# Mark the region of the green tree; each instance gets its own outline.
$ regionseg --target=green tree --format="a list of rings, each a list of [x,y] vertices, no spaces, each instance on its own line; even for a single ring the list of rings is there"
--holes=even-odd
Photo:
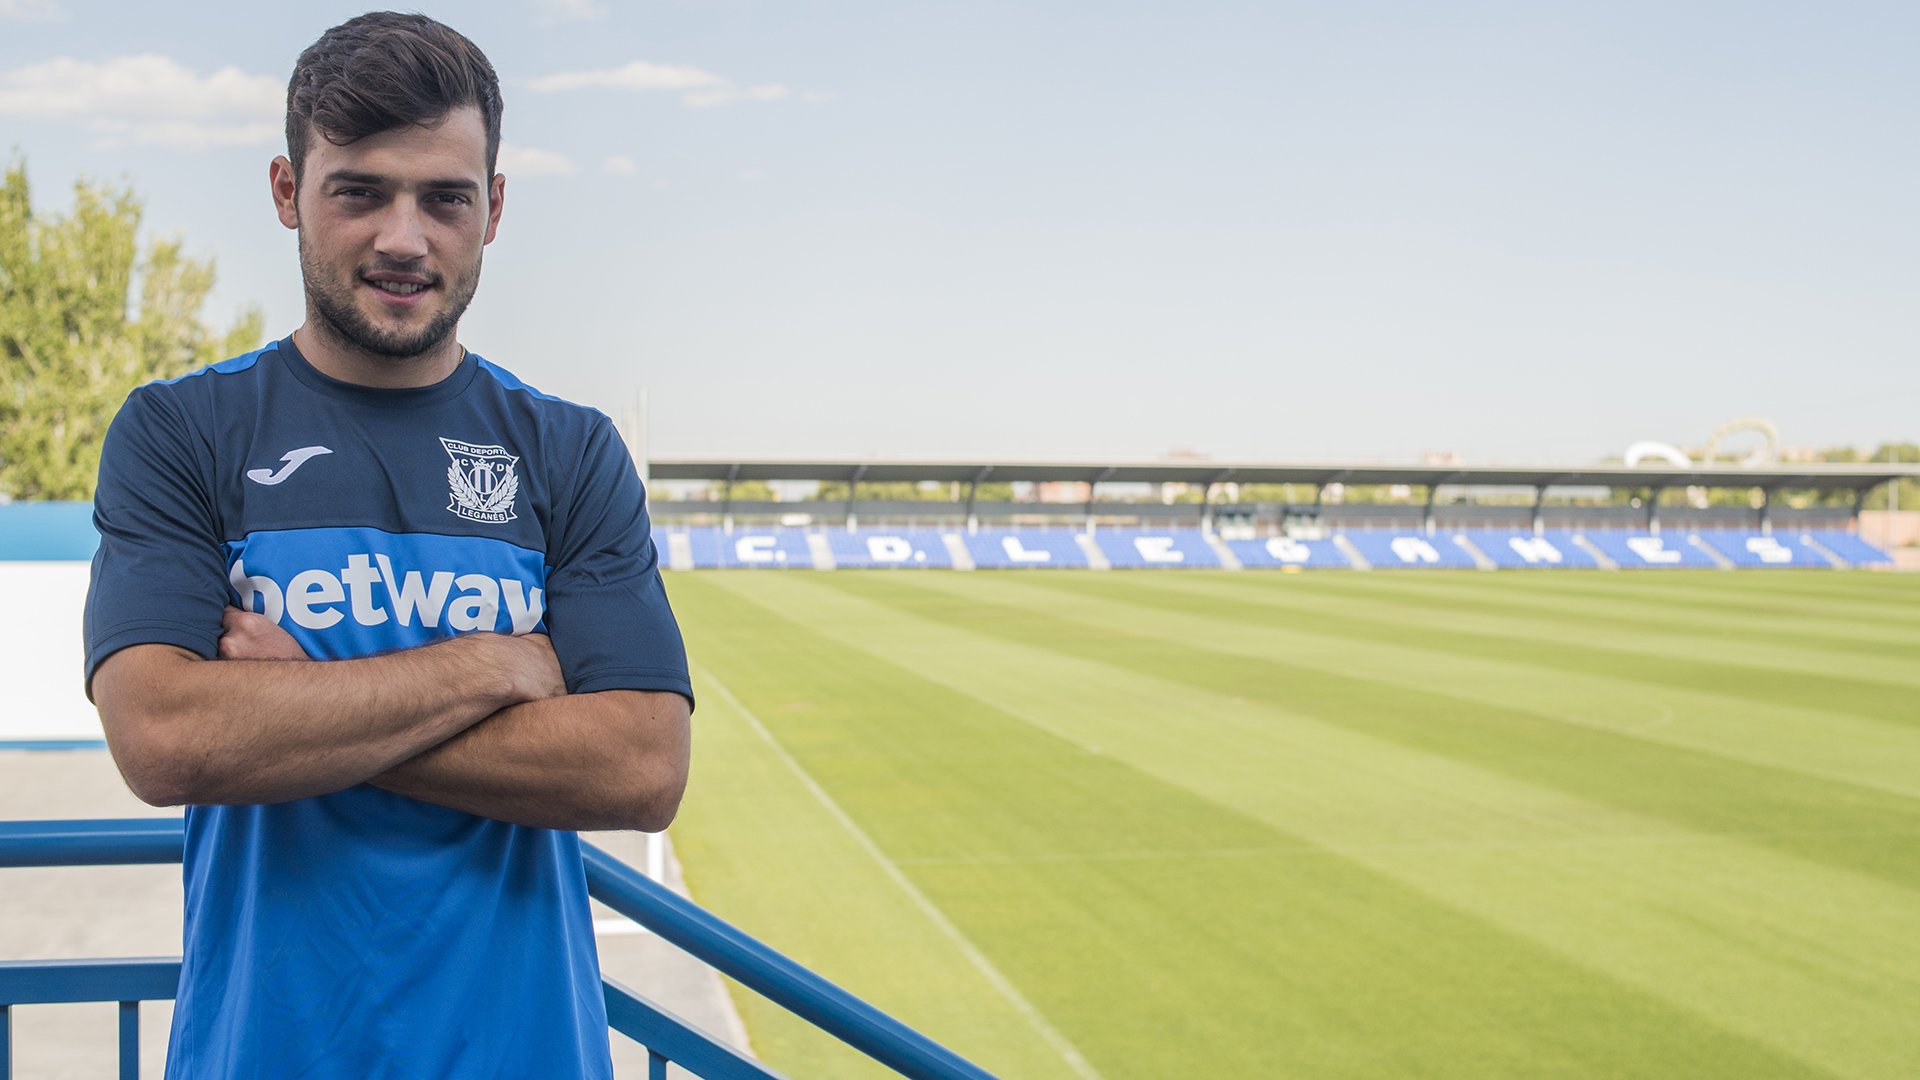
[[[77,182],[73,210],[64,216],[34,214],[24,161],[10,164],[0,185],[0,493],[17,499],[86,500],[93,494],[104,431],[130,391],[142,383],[179,374],[257,346],[264,328],[261,313],[251,309],[223,334],[206,327],[199,315],[214,281],[213,261],[187,258],[178,240],[155,240],[142,258],[136,245],[142,205],[131,190]]]
[[[1893,497],[1895,484],[1882,485],[1870,494],[1863,509],[1884,510],[1895,507],[1904,510],[1920,510],[1920,481],[1904,479],[1896,482],[1899,488],[1897,502]],[[1920,445],[1909,443],[1884,443],[1873,451],[1868,460],[1877,463],[1920,463]]]

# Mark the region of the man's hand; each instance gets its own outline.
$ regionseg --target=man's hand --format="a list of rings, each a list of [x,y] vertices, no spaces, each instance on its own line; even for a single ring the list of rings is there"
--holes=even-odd
[[[229,606],[224,611],[222,622],[223,632],[218,644],[218,657],[223,660],[310,660],[309,656],[289,633],[277,623],[260,614]]]
[[[276,622],[256,613],[229,606],[223,614],[223,633],[218,645],[218,657],[223,660],[253,660],[302,661],[311,659],[294,637]],[[564,678],[549,637],[543,634],[529,634],[500,641],[498,652],[504,663],[504,670],[516,688],[515,699],[519,701],[536,701],[566,695]]]
[[[517,636],[502,636],[502,644],[512,646],[502,650],[509,657],[507,667],[526,702],[566,696],[568,692],[562,671],[548,634],[529,633]]]

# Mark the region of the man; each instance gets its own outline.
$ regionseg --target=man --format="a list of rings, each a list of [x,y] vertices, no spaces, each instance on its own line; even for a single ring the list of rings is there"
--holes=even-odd
[[[683,648],[658,575],[641,488],[627,453],[604,415],[542,395],[459,345],[454,335],[501,217],[506,178],[494,172],[502,105],[493,68],[469,40],[423,15],[364,15],[329,31],[299,58],[288,91],[288,154],[272,162],[269,179],[280,222],[297,232],[308,314],[288,340],[132,394],[107,436],[95,513],[101,538],[87,609],[87,679],[116,762],[135,794],[155,805],[187,804],[185,951],[166,1074],[176,1078],[610,1077],[608,1038],[576,829],[662,829],[675,813],[687,775],[691,694]]]

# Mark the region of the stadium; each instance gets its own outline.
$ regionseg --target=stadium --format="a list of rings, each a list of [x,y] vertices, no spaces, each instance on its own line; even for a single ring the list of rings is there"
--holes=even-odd
[[[832,4],[498,0],[382,14],[359,4],[0,4],[0,834],[0,1080],[1270,1080],[1914,1080],[1920,1067],[1920,471],[1913,347],[1920,264],[1912,87],[1920,4]]]
[[[707,909],[993,1075],[1026,1077],[1305,1076],[1901,1076],[1920,1064],[1910,1037],[1914,801],[1912,717],[1920,576],[1881,573],[1895,558],[1862,534],[1859,508],[1875,488],[1920,474],[1915,466],[1477,467],[653,459],[654,539],[695,663],[698,777],[667,847],[609,833],[598,842]],[[667,941],[670,915],[613,901],[596,924],[609,977],[759,1064],[717,1061],[684,1075],[882,1076],[895,1074],[734,977],[725,980]],[[11,895],[33,899],[9,945],[21,957],[66,940],[79,952],[165,950],[169,875],[132,869],[14,869]],[[21,675],[22,702],[0,746],[20,800],[74,819],[153,814],[121,791],[65,680]],[[0,569],[14,593],[81,590],[93,539],[84,503],[0,506]],[[109,1006],[15,1006],[17,1075],[85,1075],[73,1062],[109,1068]],[[117,904],[72,927],[76,875],[109,875],[150,902],[136,917]],[[22,671],[63,671],[65,642],[15,633]],[[1403,485],[1410,497],[1390,505],[1328,500],[1341,485]],[[131,1058],[158,1068],[165,1001],[153,1002]],[[937,487],[952,499],[860,499],[863,483]],[[1749,506],[1699,506],[1661,491],[1755,490]],[[1236,502],[1233,483],[1295,486],[1300,502]],[[733,500],[751,481],[802,485],[798,499]],[[619,1039],[622,1076],[650,1067],[641,1048]],[[983,486],[1007,480],[1027,498],[978,499]],[[1833,496],[1794,508],[1783,492]],[[1049,483],[1078,499],[1036,501]]]

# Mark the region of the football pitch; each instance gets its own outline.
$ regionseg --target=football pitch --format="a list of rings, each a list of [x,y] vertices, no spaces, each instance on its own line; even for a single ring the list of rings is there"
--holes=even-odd
[[[694,782],[673,835],[696,900],[1006,1078],[1337,1077],[1917,1077],[1920,1059],[1920,575],[1849,573],[993,573],[677,572],[667,585],[686,632],[698,696]],[[742,990],[736,994],[758,1054],[796,1078],[882,1075]]]

